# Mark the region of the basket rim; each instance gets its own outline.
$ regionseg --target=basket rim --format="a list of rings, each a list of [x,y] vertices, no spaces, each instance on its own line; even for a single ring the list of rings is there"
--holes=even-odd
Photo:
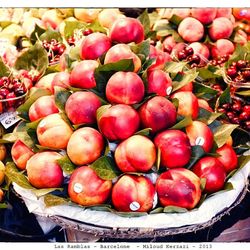
[[[150,238],[167,236],[172,235],[183,234],[193,232],[204,229],[211,226],[218,221],[222,219],[222,216],[229,215],[231,210],[238,206],[245,197],[248,191],[249,181],[247,178],[246,185],[238,196],[234,203],[229,207],[224,209],[207,222],[199,224],[188,225],[179,227],[163,228],[141,228],[137,227],[133,228],[120,227],[122,228],[103,227],[98,225],[92,224],[87,223],[82,221],[78,221],[61,216],[53,215],[48,215],[48,217],[55,223],[65,229],[73,230],[78,231],[85,233],[93,234],[93,235],[106,238],[110,237],[115,238],[126,238],[130,239],[141,238]]]

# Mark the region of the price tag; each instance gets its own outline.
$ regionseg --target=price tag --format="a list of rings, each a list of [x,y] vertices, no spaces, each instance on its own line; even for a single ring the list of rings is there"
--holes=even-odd
[[[16,123],[20,120],[21,120],[20,116],[19,118],[16,111],[9,111],[11,112],[7,112],[0,114],[0,121],[4,128],[7,129]]]

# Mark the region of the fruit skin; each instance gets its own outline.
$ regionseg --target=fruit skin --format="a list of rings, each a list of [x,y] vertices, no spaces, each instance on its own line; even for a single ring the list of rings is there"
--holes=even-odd
[[[82,166],[73,171],[69,181],[68,192],[70,199],[74,202],[83,206],[87,206],[96,205],[104,203],[107,199],[111,191],[112,186],[112,182],[108,180],[104,180],[99,177],[98,176],[93,169],[87,166]],[[77,189],[77,185],[78,186],[80,193]]]
[[[186,133],[189,139],[192,146],[198,145],[202,146],[202,147],[206,153],[210,152],[213,146],[213,140],[214,142],[213,135],[213,134],[209,127],[204,123],[200,121],[193,121],[190,125],[186,127]],[[198,138],[202,139],[200,141],[196,141],[200,139]]]
[[[162,43],[163,49],[165,52],[171,53],[173,48],[175,47],[177,43],[176,42],[173,36],[167,36]]]
[[[196,19],[192,17],[186,17],[186,18],[182,20],[178,27],[178,32],[183,39],[188,42],[196,42],[200,40],[203,37],[204,33],[204,27],[201,22]]]
[[[194,54],[198,54],[200,56],[205,57],[203,58],[208,59],[210,55],[209,49],[208,48],[205,44],[198,42],[193,42],[195,43],[191,43],[188,47],[191,47],[193,49],[194,53]]]
[[[162,206],[175,206],[182,207],[187,209],[191,209],[195,207],[198,203],[201,197],[200,179],[191,171],[187,169],[183,168],[174,168],[176,169],[171,169],[161,174],[157,180],[156,185],[156,189],[160,202]]]
[[[37,127],[37,137],[40,145],[46,147],[48,147],[56,149],[65,149],[70,138],[73,132],[71,128],[63,119],[60,115],[61,114],[51,114],[41,120]]]
[[[4,198],[4,193],[2,189],[0,187],[0,202],[2,202]]]
[[[172,90],[172,80],[169,75],[169,74],[160,69],[156,69],[148,72],[147,81],[148,81],[147,88],[147,93],[156,93],[157,95],[164,96],[164,97],[170,94]]]
[[[192,116],[193,119],[196,119],[198,116],[199,108],[198,104],[198,100],[197,98],[192,92],[188,91],[179,91],[181,92],[177,92],[172,95],[172,99],[176,97],[179,101],[179,105],[177,111],[178,114],[184,116]]]
[[[4,144],[0,144],[0,161],[3,161],[5,159],[6,155],[6,148]]]
[[[84,39],[83,40],[80,46],[80,56],[82,60],[93,60],[97,59],[101,56],[106,52],[108,51],[111,46],[111,42],[109,38],[104,34],[102,33],[96,32],[89,35]]]
[[[5,176],[5,170],[6,170],[5,166],[1,160],[0,162],[0,185],[4,182]],[[1,193],[0,195],[0,202],[1,200]]]
[[[102,26],[110,29],[113,24],[118,18],[125,17],[124,14],[123,16],[119,10],[120,9],[112,9],[108,8],[110,9],[103,9],[98,15],[98,20]]]
[[[156,96],[152,98],[151,98],[140,107],[139,112],[141,122],[144,128],[151,128],[153,133],[160,131],[164,129],[169,128],[175,124],[177,115],[176,109],[174,105],[168,100],[164,97],[160,96]]]
[[[199,108],[201,108],[205,109],[210,112],[213,112],[213,109],[209,106],[208,102],[204,99],[198,98],[198,104]]]
[[[178,92],[187,91],[192,92],[193,90],[193,82],[189,82],[189,83],[185,85],[177,90],[175,91]]]
[[[208,24],[212,22],[216,16],[217,12],[217,9],[215,8],[192,8],[191,11],[191,15],[198,20],[203,24]]]
[[[113,106],[109,108],[103,113],[99,119],[98,124],[100,130],[107,139],[111,141],[119,140],[123,140],[126,139],[132,135],[138,130],[140,123],[140,119],[138,114],[136,110],[131,107],[131,106],[123,104],[119,104]]]
[[[140,70],[141,66],[141,61],[139,57],[134,53],[131,51],[130,47],[126,44],[117,44],[113,46],[107,51],[107,52],[105,56],[104,64],[113,63],[117,62],[124,59],[132,59],[134,64],[134,68],[133,72],[137,72]]]
[[[141,102],[143,99],[145,91],[144,84],[142,80],[136,73],[132,72],[125,72],[119,71],[112,75],[110,79],[108,81],[106,87],[106,97],[109,102],[113,104],[135,104]]]
[[[209,35],[212,40],[216,41],[220,39],[226,39],[230,37],[233,31],[233,25],[231,21],[225,17],[221,17],[214,19],[211,26],[208,31]]]
[[[134,18],[126,17],[125,18],[121,18],[117,19],[111,27],[110,32],[110,38],[112,42],[121,43],[125,43],[125,44],[133,42],[138,43],[142,42],[144,39],[144,30],[143,26],[140,22],[140,21]]]
[[[211,193],[218,191],[222,189],[223,189],[226,177],[226,172],[223,166],[219,160],[214,157],[208,156],[202,158],[196,163],[192,169],[192,170],[198,177],[202,178],[206,178],[206,183],[205,187],[204,192]]]
[[[101,10],[102,9],[94,9],[90,8],[92,9],[78,8],[74,8],[74,16],[78,19],[84,22],[90,23],[94,21],[98,16],[98,15]]]
[[[19,169],[22,170],[26,169],[26,165],[28,160],[34,155],[34,153],[31,148],[30,148],[19,139],[13,144],[13,145],[11,149],[11,155],[14,162]]]
[[[216,18],[219,17],[223,17],[230,18],[232,14],[232,8],[217,8]]]
[[[96,87],[96,83],[94,75],[94,72],[95,70],[98,66],[99,65],[97,61],[93,60],[85,60],[83,61],[82,61],[75,66],[71,72],[69,82],[72,87],[81,88],[87,89]]]
[[[53,90],[52,89],[52,84],[54,77],[57,73],[51,73],[49,74],[48,74],[39,79],[39,80],[35,85],[35,87],[49,90],[52,94]]]
[[[44,117],[45,117],[51,114],[58,113],[59,111],[55,103],[55,99],[54,96],[41,96],[43,97],[39,97],[30,107],[29,112],[29,118],[32,122]]]
[[[122,172],[146,172],[150,170],[155,162],[156,158],[156,150],[155,146],[151,140],[144,136],[138,135],[134,135],[125,140],[119,144],[115,151],[115,160],[117,165]],[[140,152],[140,154],[137,153]]]
[[[79,124],[92,124],[96,122],[96,113],[97,109],[101,106],[101,102],[98,97],[98,96],[91,92],[79,91],[74,93],[70,96],[66,102],[65,107],[65,111],[68,117],[72,123],[76,125]]]
[[[49,10],[48,10],[43,14],[41,19],[45,28],[51,27],[52,29],[56,29],[58,28],[60,24],[63,20],[58,14],[56,9],[51,9]]]
[[[64,178],[63,176],[63,172],[61,168],[57,162],[62,156],[59,153],[50,151],[45,151],[43,152],[37,153],[34,155],[28,160],[26,168],[27,172],[28,179],[31,184],[32,185],[37,188],[56,188],[60,187],[63,183]]]
[[[154,186],[150,180],[143,176],[129,175],[123,175],[114,185],[112,191],[112,202],[116,210],[123,212],[146,212],[152,209],[154,200],[155,190]],[[137,203],[138,207],[134,206],[130,203]]]
[[[227,39],[220,39],[215,42],[214,46],[212,46],[211,53],[213,57],[214,58],[218,58],[216,57],[227,55],[231,55],[234,51],[234,44],[230,41]]]
[[[101,156],[102,151],[104,147],[104,140],[102,136],[97,130],[90,127],[84,127],[75,131],[70,138],[67,147],[67,153],[70,159],[74,164],[79,165],[83,165],[88,164],[93,162]]]
[[[68,89],[70,85],[69,82],[70,74],[68,72],[62,71],[63,72],[58,72],[54,77],[51,84],[52,90],[53,95],[55,91],[55,87],[62,87],[60,88]]]
[[[237,168],[238,164],[238,159],[236,154],[233,148],[228,144],[224,144],[224,145],[216,150],[217,153],[221,155],[217,159],[221,162],[225,169],[226,173],[228,173]]]
[[[160,149],[161,153],[161,165],[167,168],[176,168],[183,167],[190,161],[191,155],[191,146],[188,138],[186,134],[183,132],[179,130],[165,130],[157,135],[154,140],[156,147]]]

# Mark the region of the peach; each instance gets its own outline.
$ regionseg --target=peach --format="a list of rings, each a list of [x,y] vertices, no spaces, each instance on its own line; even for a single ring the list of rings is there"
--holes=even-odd
[[[165,130],[157,135],[154,140],[155,145],[160,149],[161,153],[161,165],[167,168],[174,168],[183,167],[190,161],[191,155],[191,146],[189,140],[189,139],[185,133],[179,130]]]
[[[73,132],[69,124],[62,118],[60,114],[51,114],[41,120],[37,127],[37,137],[39,142],[41,146],[48,147],[56,149],[65,149],[70,138]]]
[[[30,106],[29,113],[29,118],[31,121],[35,121],[39,119],[47,116],[51,114],[58,113],[59,111],[55,103],[55,99],[54,96],[41,96]]]
[[[89,206],[98,205],[104,203],[107,199],[111,191],[112,186],[112,182],[108,180],[104,180],[99,177],[98,176],[93,169],[87,166],[83,166],[76,169],[72,174],[70,178],[68,188],[68,192],[70,199],[74,202],[83,206]]]
[[[173,36],[171,35],[169,36],[168,36],[164,39],[162,43],[163,49],[166,52],[171,53],[173,48],[175,47],[177,43],[176,42]]]
[[[46,151],[38,153],[37,153],[32,156],[27,162],[27,167],[26,165],[28,179],[31,184],[32,185],[37,188],[58,188],[62,186],[64,180],[63,173],[62,169],[61,168],[57,162],[62,156],[59,153],[50,151]]]
[[[2,202],[4,198],[4,193],[2,189],[0,187],[0,202]]]
[[[5,170],[6,170],[5,166],[1,160],[0,162],[0,184],[1,186],[4,181],[5,179]],[[0,201],[1,203],[1,198]],[[1,197],[1,193],[0,195]]]
[[[11,149],[11,156],[13,160],[13,161],[17,167],[18,168],[21,170],[22,170],[26,169],[26,165],[28,160],[34,155],[34,153],[30,147],[29,147],[25,144],[19,139],[13,144],[13,145]]]
[[[6,148],[4,144],[0,144],[0,161],[3,161],[5,159],[6,155]]]
[[[179,42],[181,43],[177,43],[172,49],[171,54],[172,57],[177,58],[178,53],[184,49],[187,45],[183,42]]]
[[[178,32],[183,39],[188,42],[195,42],[201,40],[201,39],[204,35],[204,27],[201,22],[196,19],[192,17],[186,17],[186,18],[182,20],[178,27]]]
[[[135,104],[141,102],[144,96],[145,88],[144,89],[144,84],[142,80],[136,73],[132,72],[125,72],[119,71],[112,75],[110,79],[108,81],[106,87],[106,97],[109,102],[113,104]]]
[[[83,8],[74,8],[74,16],[79,20],[85,22],[90,23],[97,19],[98,15],[101,10],[102,9],[87,8],[89,9]]]
[[[234,51],[234,45],[230,40],[226,39],[218,39],[214,44],[211,49],[212,56],[213,58],[217,58],[221,56],[227,55],[231,55]]]
[[[168,52],[163,52],[163,51],[158,49],[151,45],[150,46],[150,50],[149,57],[150,59],[155,58],[155,60],[148,69],[148,71],[153,70],[160,69],[164,69],[165,65],[165,63],[172,60]]]
[[[105,34],[97,32],[93,32],[95,33],[90,34],[83,39],[80,46],[80,56],[82,60],[93,60],[97,59],[101,56],[108,51],[111,46],[111,42],[109,38]]]
[[[216,150],[216,152],[220,155],[217,159],[221,162],[225,169],[226,173],[228,173],[232,171],[237,168],[238,164],[238,159],[236,154],[233,148],[228,144],[224,144],[224,145]]]
[[[204,192],[211,193],[221,190],[224,186],[226,177],[226,172],[223,166],[219,160],[214,157],[208,156],[202,158],[196,163],[192,169],[192,170],[198,177],[207,179],[206,180],[206,184],[205,185]]]
[[[176,109],[174,105],[168,100],[164,97],[160,96],[156,96],[152,98],[151,98],[140,107],[139,112],[141,122],[144,128],[151,128],[153,133],[169,128],[175,124],[177,115]]]
[[[103,9],[98,15],[98,20],[103,27],[108,28],[110,29],[113,24],[118,18],[125,17],[124,14],[123,16],[119,10],[120,9],[113,8],[115,9]]]
[[[174,93],[172,96],[172,98],[177,98],[179,102],[179,105],[177,111],[178,114],[184,116],[192,116],[193,119],[196,119],[198,116],[199,108],[198,104],[198,100],[197,98],[192,92],[188,91],[179,91],[181,92]]]
[[[231,21],[225,17],[221,17],[214,19],[214,20],[211,25],[208,31],[209,35],[212,40],[216,41],[220,39],[226,39],[230,37],[233,31],[233,25]]]
[[[73,163],[77,165],[81,165],[88,164],[93,162],[101,156],[102,151],[104,147],[104,140],[102,136],[97,130],[90,127],[84,127],[75,131],[70,138],[67,147],[67,153],[70,159]]]
[[[49,90],[52,94],[53,90],[52,89],[52,84],[54,77],[57,73],[50,73],[46,75],[39,79],[39,80],[35,85],[35,87]]]
[[[177,90],[176,91],[176,92],[180,92],[185,91],[193,92],[193,82],[190,82],[188,83],[182,87]]]
[[[60,87],[66,89],[68,89],[70,85],[69,83],[70,75],[68,72],[63,71],[61,72],[56,73],[56,74],[53,79],[51,85],[52,89],[52,93],[56,92],[55,91],[55,87]]]
[[[191,9],[189,8],[173,8],[172,11],[172,15],[176,15],[182,18],[183,19],[189,16],[190,14]]]
[[[198,104],[199,108],[202,108],[207,110],[208,111],[213,112],[213,109],[209,106],[208,102],[204,99],[198,98]]]
[[[53,29],[57,29],[62,21],[63,21],[63,19],[58,13],[56,9],[51,9],[49,10],[48,10],[43,14],[41,19],[43,23],[43,24],[46,28],[51,27]]]
[[[139,57],[134,53],[133,53],[128,45],[124,44],[119,44],[115,45],[108,50],[105,56],[104,64],[113,63],[117,62],[124,59],[132,59],[134,64],[134,72],[138,72],[140,70],[141,66],[141,61]]]
[[[203,148],[205,152],[209,153],[211,150],[212,149],[214,140],[213,139],[213,134],[209,127],[204,123],[200,121],[193,121],[192,124],[187,126],[186,129],[186,133],[189,139],[192,146],[198,145],[202,147]]]
[[[82,61],[75,66],[71,72],[69,82],[72,87],[81,88],[87,89],[96,87],[96,83],[94,75],[94,72],[95,70],[98,66],[99,65],[97,61],[93,60],[85,60],[83,61]]]
[[[152,209],[154,202],[155,190],[154,186],[150,180],[143,176],[129,175],[123,175],[114,185],[112,191],[112,202],[116,210],[123,212],[146,212]]]
[[[210,55],[210,53],[208,47],[204,44],[199,42],[195,42],[188,45],[190,46],[187,47],[191,47],[193,50],[195,55],[196,54],[197,54],[201,56],[201,59],[208,59]]]
[[[138,135],[134,135],[125,140],[119,144],[115,151],[115,160],[117,165],[122,172],[146,172],[150,170],[155,162],[156,158],[156,150],[155,146],[151,140],[144,136]],[[137,153],[140,152],[139,154]]]
[[[215,18],[217,13],[217,8],[192,8],[191,11],[191,15],[198,20],[203,24],[208,24],[212,22]]]
[[[147,77],[147,92],[150,93],[154,93],[161,96],[165,96],[170,95],[170,94],[172,90],[172,80],[169,75],[169,74],[162,70],[158,69],[150,71],[149,70]]]
[[[250,21],[250,8],[233,8],[233,15],[236,19]]]
[[[217,8],[216,18],[221,17],[225,17],[229,19],[231,17],[232,13],[232,8]]]
[[[197,205],[200,200],[201,196],[200,179],[191,171],[187,169],[183,168],[178,168],[174,169],[171,169],[161,174],[157,180],[156,185],[156,189],[160,202],[162,206],[176,206],[188,209],[193,209]]]
[[[138,43],[142,42],[144,39],[144,28],[143,26],[138,19],[127,17],[123,18],[120,18],[115,21],[111,27],[109,35],[112,41],[112,42],[119,43],[125,43],[125,44],[133,42]]]
[[[119,104],[110,107],[103,113],[99,119],[98,124],[100,130],[108,140],[113,141],[118,140],[122,140],[126,139],[132,135],[138,130],[140,123],[140,119],[138,114],[136,110],[131,107],[131,106],[123,104]]]
[[[68,117],[73,124],[92,124],[96,122],[96,113],[97,109],[101,106],[101,102],[98,97],[98,96],[91,92],[90,92],[79,91],[74,93],[70,96],[66,102],[65,107],[65,111]]]

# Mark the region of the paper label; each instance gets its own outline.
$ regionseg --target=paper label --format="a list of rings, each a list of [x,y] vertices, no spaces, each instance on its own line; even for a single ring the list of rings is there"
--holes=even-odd
[[[0,121],[4,128],[7,129],[16,123],[20,120],[21,120],[20,116],[19,118],[16,111],[9,111],[11,112],[7,112],[0,114]]]
[[[166,94],[169,95],[171,94],[173,88],[170,86],[166,89]]]
[[[131,211],[136,211],[140,209],[140,204],[138,202],[134,201],[135,202],[130,203],[129,208],[130,206]]]
[[[78,183],[75,183],[73,188],[76,193],[81,193],[83,191],[83,187],[82,184]]]
[[[196,142],[195,140],[195,145],[203,146],[205,142],[205,139],[202,137],[197,137]]]

